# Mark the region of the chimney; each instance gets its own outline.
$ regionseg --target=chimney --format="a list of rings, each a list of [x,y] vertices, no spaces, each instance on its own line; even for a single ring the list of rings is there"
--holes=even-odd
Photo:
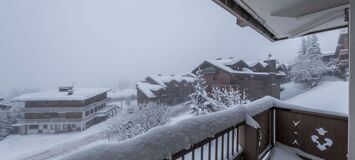
[[[73,90],[73,86],[62,86],[60,87],[59,88],[59,92],[67,92],[69,90]]]
[[[268,71],[269,72],[276,72],[276,60],[274,59],[267,59],[269,60],[265,60],[263,61],[269,65],[267,67]]]
[[[276,66],[276,61],[277,63],[276,59],[273,59],[271,53],[269,53],[268,56],[269,57],[265,60],[263,61],[268,64],[268,68],[267,66],[268,72],[276,72],[277,71]]]
[[[71,89],[67,91],[68,96],[69,95],[72,95],[73,94],[73,90]]]

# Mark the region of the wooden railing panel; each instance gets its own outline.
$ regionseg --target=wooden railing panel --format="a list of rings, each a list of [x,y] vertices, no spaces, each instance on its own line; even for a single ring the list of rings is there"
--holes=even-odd
[[[272,133],[272,109],[271,109],[261,113],[254,117],[255,121],[259,123],[260,127],[258,147],[259,147],[259,153],[257,154],[261,154],[267,147],[271,145]]]
[[[346,159],[347,149],[347,135],[348,131],[347,126],[347,119],[344,119],[344,117],[328,116],[323,116],[318,113],[314,114],[310,112],[291,110],[276,109],[276,137],[277,141],[282,143],[293,147],[298,148],[305,152],[316,156],[322,158],[329,160],[339,160]]]

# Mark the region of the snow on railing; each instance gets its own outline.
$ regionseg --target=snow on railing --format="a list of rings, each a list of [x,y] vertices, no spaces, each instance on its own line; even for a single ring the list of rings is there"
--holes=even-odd
[[[86,159],[97,160],[120,159],[144,159],[149,160],[166,159],[179,158],[182,156],[175,154],[185,152],[181,155],[186,155],[186,151],[194,151],[202,146],[203,143],[206,144],[216,140],[216,139],[223,137],[231,132],[235,132],[235,129],[240,125],[245,123],[246,115],[250,115],[249,119],[259,114],[272,108],[276,108],[309,112],[334,115],[337,116],[346,117],[348,116],[340,113],[311,109],[285,103],[272,97],[267,96],[242,106],[237,106],[223,111],[212,113],[183,120],[173,125],[160,126],[152,129],[143,134],[122,142],[115,144],[105,144],[92,147],[72,155],[64,159]],[[250,123],[255,125],[255,122]],[[236,143],[237,146],[240,143]],[[202,154],[200,148],[200,154]]]

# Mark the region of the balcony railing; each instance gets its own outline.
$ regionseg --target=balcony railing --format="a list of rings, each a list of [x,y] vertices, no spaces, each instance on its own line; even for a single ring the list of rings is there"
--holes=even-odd
[[[109,99],[107,99],[97,102],[91,104],[83,107],[70,107],[72,106],[66,107],[25,107],[20,109],[21,112],[30,113],[43,113],[60,112],[83,112],[88,109],[105,103],[109,101]]]
[[[233,159],[260,159],[265,156],[268,151],[274,146],[275,142],[281,143],[291,147],[297,148],[306,153],[318,157],[331,160],[346,159],[347,151],[347,116],[342,114],[309,109],[287,104],[271,98],[275,103],[270,106],[265,104],[259,105],[250,104],[245,106],[249,114],[255,115],[252,118],[260,125],[256,128],[252,128],[247,122],[241,122],[230,128],[218,133],[212,138],[208,138],[194,145],[188,149],[183,150],[173,154],[172,159],[187,160],[195,160],[212,159],[216,160]],[[231,153],[229,147],[232,146],[241,146],[241,149],[238,148],[237,154]],[[238,140],[229,141],[230,134]],[[216,146],[214,151],[209,148],[211,144]],[[222,140],[218,143],[219,138],[222,137]],[[208,146],[208,150],[206,150],[206,143]],[[227,141],[224,140],[227,134]],[[233,131],[237,128],[237,132]],[[218,149],[219,145],[222,148]],[[214,155],[211,159],[211,154]],[[243,128],[240,132],[240,128]]]
[[[272,150],[276,143],[281,143],[295,150],[295,154],[306,160],[308,155],[309,156],[332,160],[346,159],[347,151],[347,136],[348,138],[347,126],[348,120],[347,115],[339,113],[312,109],[291,105],[270,97],[265,97],[246,105],[234,107],[230,109],[218,112],[183,120],[173,125],[167,125],[154,128],[143,135],[138,136],[121,143],[94,147],[81,153],[80,152],[67,158],[70,159],[151,159],[208,160],[238,159],[255,160],[269,156],[269,151]]]
[[[98,116],[105,116],[114,110],[117,110],[118,106],[114,106],[110,105],[112,106],[107,106],[104,108],[86,117],[82,118],[57,118],[39,119],[19,119],[17,122],[17,124],[30,124],[47,123],[77,123],[84,122],[84,123]]]
[[[50,123],[77,123],[82,122],[82,119],[80,118],[52,118],[48,119],[20,119],[16,122],[19,124],[33,124]]]

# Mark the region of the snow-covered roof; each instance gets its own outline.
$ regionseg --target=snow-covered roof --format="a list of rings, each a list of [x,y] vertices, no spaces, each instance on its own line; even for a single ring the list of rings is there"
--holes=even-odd
[[[137,83],[137,89],[138,89],[144,93],[145,96],[146,94],[147,98],[155,98],[156,96],[153,92],[153,91],[157,91],[164,88],[165,87],[163,87],[160,85],[151,84],[147,82],[141,82]]]
[[[204,61],[229,73],[236,74],[241,74],[260,75],[270,75],[270,73],[268,72],[255,72],[249,69],[259,64],[264,67],[265,67],[269,64],[263,61],[246,61],[239,59],[235,58],[231,58],[225,59],[217,58],[219,59],[213,59]],[[246,66],[249,68],[243,68],[239,71],[240,70],[235,70],[230,67],[232,65],[234,65],[239,62],[243,62],[248,65]],[[280,76],[284,76],[286,75],[285,73],[277,72],[276,75]],[[283,65],[279,63],[277,63],[280,65]]]
[[[73,100],[77,100],[82,101],[103,93],[107,92],[111,89],[105,88],[73,88],[73,94],[69,95],[68,96],[68,92],[59,92],[58,88],[57,90],[56,90],[41,92],[25,94],[14,98],[13,99],[12,101],[58,101]]]
[[[158,84],[154,84],[147,82],[143,82],[137,83],[137,88],[143,92],[148,98],[155,98],[156,96],[153,91],[157,91],[161,89],[165,89],[166,88],[168,83],[173,82],[171,81],[182,82],[193,83],[195,79],[195,77],[193,74],[189,73],[190,74],[178,75],[153,75],[148,77],[147,79],[149,78],[153,80],[153,81]]]
[[[195,79],[193,75],[189,74],[187,75],[156,75],[148,76],[160,85],[164,87],[166,87],[166,83],[170,83],[172,81],[182,82],[183,81],[190,82],[194,82]]]
[[[330,56],[335,55],[335,51],[332,51],[324,53],[323,52],[322,56]]]
[[[9,104],[0,102],[0,106],[12,106]]]

